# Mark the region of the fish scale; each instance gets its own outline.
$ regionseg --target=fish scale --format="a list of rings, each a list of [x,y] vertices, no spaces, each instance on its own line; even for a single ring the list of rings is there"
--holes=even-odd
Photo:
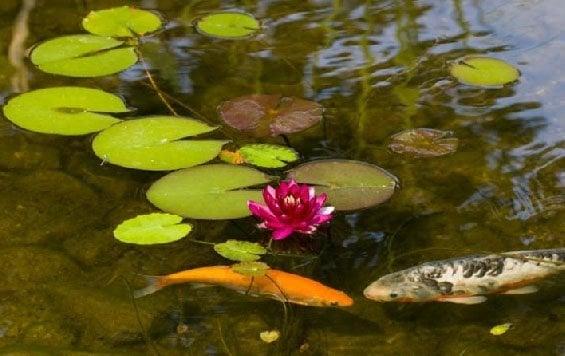
[[[365,289],[365,297],[379,301],[392,301],[397,298],[401,301],[444,301],[468,303],[484,301],[485,297],[472,297],[476,295],[497,293],[520,294],[535,292],[535,287],[526,287],[535,281],[557,273],[565,268],[565,249],[559,249],[528,251],[512,251],[499,254],[481,255],[474,255],[438,261],[428,262],[421,265],[387,275],[382,277]]]

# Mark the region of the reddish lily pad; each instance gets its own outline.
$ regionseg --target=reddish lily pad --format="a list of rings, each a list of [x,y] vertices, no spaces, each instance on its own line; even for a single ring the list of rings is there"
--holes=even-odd
[[[256,94],[240,97],[224,102],[219,106],[218,110],[223,120],[232,127],[245,132],[249,132],[258,137],[275,136],[302,131],[311,127],[318,123],[322,119],[323,107],[319,104],[315,102],[299,98],[291,97],[284,97],[281,95],[263,95]]]
[[[397,179],[387,171],[377,166],[363,162],[350,160],[321,160],[303,164],[289,171],[287,178],[296,180],[297,182],[315,185],[317,194],[323,192],[328,194],[328,204],[339,210],[355,210],[370,207],[382,203],[391,197],[397,184]]]
[[[392,136],[388,148],[396,153],[408,155],[414,157],[436,157],[446,155],[455,152],[458,146],[458,139],[452,136],[452,132],[426,128],[419,128],[402,131]]]

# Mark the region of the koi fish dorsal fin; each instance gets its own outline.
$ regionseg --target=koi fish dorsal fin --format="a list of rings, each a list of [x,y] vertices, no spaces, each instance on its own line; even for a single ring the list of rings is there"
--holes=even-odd
[[[154,293],[159,290],[163,287],[160,282],[161,276],[149,276],[143,275],[142,277],[145,279],[146,283],[146,287],[142,288],[143,289],[135,290],[133,293],[134,298],[138,298]]]
[[[487,298],[483,296],[471,296],[469,297],[455,297],[438,299],[439,302],[447,302],[454,303],[471,305],[472,304],[478,304],[483,302],[487,300]]]
[[[538,287],[531,285],[530,286],[526,286],[521,288],[513,289],[508,290],[500,294],[518,295],[521,294],[529,294],[534,293],[538,291]]]

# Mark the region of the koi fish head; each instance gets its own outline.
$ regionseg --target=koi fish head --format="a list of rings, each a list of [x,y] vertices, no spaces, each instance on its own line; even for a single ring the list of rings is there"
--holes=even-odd
[[[383,279],[379,279],[368,286],[364,291],[364,296],[369,299],[380,302],[423,302],[433,300],[439,296],[439,293],[435,290],[423,284],[414,282],[404,282],[392,283]]]

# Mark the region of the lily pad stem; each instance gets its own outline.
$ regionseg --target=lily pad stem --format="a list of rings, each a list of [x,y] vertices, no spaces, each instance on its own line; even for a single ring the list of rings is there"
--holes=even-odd
[[[137,54],[141,64],[152,87],[168,110],[175,116],[179,116],[178,114],[167,100],[164,95],[161,91],[149,70],[146,62],[140,50],[136,48],[135,50]]]

